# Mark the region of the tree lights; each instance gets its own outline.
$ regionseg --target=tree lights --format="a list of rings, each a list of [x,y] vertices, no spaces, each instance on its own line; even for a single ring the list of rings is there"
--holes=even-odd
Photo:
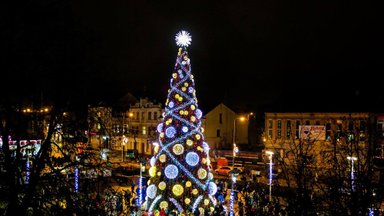
[[[180,47],[177,56],[174,71],[171,76],[170,85],[165,106],[165,110],[162,122],[157,126],[158,140],[154,156],[150,160],[151,169],[149,169],[150,181],[147,191],[147,208],[149,213],[162,208],[176,209],[181,213],[187,210],[194,212],[198,210],[210,212],[217,201],[213,196],[217,192],[217,187],[213,180],[213,176],[209,169],[209,149],[208,144],[204,142],[203,130],[201,126],[202,111],[198,107],[194,80],[191,71],[190,61],[186,48],[191,44],[191,37],[189,33],[185,31],[181,31],[175,36],[176,44]]]

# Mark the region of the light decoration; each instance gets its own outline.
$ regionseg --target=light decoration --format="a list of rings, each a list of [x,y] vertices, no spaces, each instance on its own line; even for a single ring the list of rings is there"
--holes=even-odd
[[[217,203],[215,197],[212,197],[214,196],[210,194],[209,197],[214,206],[216,206]]]
[[[157,191],[157,189],[155,185],[149,185],[147,189],[147,196],[152,199],[155,198]]]
[[[199,179],[205,179],[207,176],[207,171],[205,169],[201,168],[198,170],[198,175]]]
[[[179,196],[183,194],[184,190],[183,186],[179,184],[175,184],[172,189],[172,191],[174,195]]]
[[[204,205],[209,205],[210,201],[209,199],[204,199]]]
[[[175,205],[178,210],[179,213],[182,213],[184,211],[182,207],[178,202],[176,202],[178,201],[173,198],[169,198],[169,202],[170,201]]]
[[[157,129],[158,133],[161,133],[163,128],[163,123],[160,123],[157,125]]]
[[[198,154],[194,152],[189,152],[188,154],[187,152],[186,158],[185,158],[188,165],[192,166],[193,167],[197,165],[200,159]]]
[[[197,118],[200,119],[201,119],[202,115],[202,111],[199,109],[198,108],[195,112]]]
[[[169,108],[173,108],[174,106],[174,102],[172,101],[170,102],[169,102],[168,106]]]
[[[157,174],[156,173],[157,170],[155,166],[152,166],[149,170],[149,174],[152,178],[153,177]]]
[[[183,145],[179,144],[177,144],[173,146],[173,151],[176,155],[180,155],[184,153],[184,149]]]
[[[175,128],[171,126],[172,127],[167,128],[165,133],[166,133],[167,138],[173,138],[175,136],[176,132]]]
[[[186,202],[184,203],[188,205],[191,201],[191,199],[189,198],[185,198],[184,202]]]
[[[154,167],[156,162],[156,158],[155,157],[151,157],[150,162],[150,166],[153,167]]]
[[[165,161],[166,163],[166,156],[167,155],[163,154],[162,155],[161,154],[159,158],[160,162],[164,163]]]
[[[168,207],[168,202],[167,201],[163,201],[161,202],[160,203],[160,208],[167,209]]]
[[[151,159],[151,164],[161,176],[151,176],[150,180],[152,184],[157,186],[157,190],[161,190],[162,196],[155,197],[156,193],[148,197],[146,207],[150,207],[148,213],[152,213],[154,209],[159,209],[163,207],[166,202],[168,210],[177,208],[181,213],[183,209],[191,209],[195,205],[194,210],[200,207],[212,210],[215,198],[211,196],[210,183],[213,182],[213,177],[208,179],[207,175],[211,176],[207,169],[209,161],[204,141],[204,131],[201,127],[202,112],[198,109],[195,86],[193,76],[191,72],[190,60],[185,49],[190,42],[187,38],[182,44],[182,32],[177,37],[177,42],[180,47],[178,51],[174,72],[170,81],[170,87],[165,105],[165,111],[162,115],[163,119],[161,125],[157,127],[159,148],[155,153],[154,159]],[[205,205],[207,199],[209,204]],[[188,187],[188,194],[186,191]]]
[[[161,199],[162,195],[158,195],[153,201],[151,205],[150,206],[148,211],[151,212],[153,212],[153,210],[158,201]]]
[[[193,205],[192,212],[195,212],[197,207],[203,198],[203,197],[201,194],[195,201]]]
[[[192,38],[189,32],[183,30],[179,32],[178,32],[175,37],[176,43],[179,47],[187,47],[191,44]]]
[[[76,193],[79,191],[79,169],[77,166],[74,171],[74,189]]]
[[[28,156],[26,163],[26,176],[25,180],[26,184],[29,184],[30,172],[30,167],[29,158]]]
[[[215,183],[211,182],[209,184],[209,194],[213,196],[214,195],[216,194],[217,190],[217,185]]]
[[[230,195],[230,216],[234,216],[234,190],[231,190]]]
[[[142,189],[143,183],[142,171],[142,164],[140,161],[140,170],[139,185],[139,205],[140,209],[143,203],[143,187]]]
[[[152,199],[155,198],[157,191],[157,190],[156,186],[152,184],[153,185],[149,185],[146,191],[146,195],[150,198]]]
[[[165,169],[165,176],[169,179],[175,179],[179,173],[178,169],[175,165],[171,164],[169,165],[167,165]]]
[[[163,180],[162,182],[160,182],[158,186],[160,190],[164,190],[166,188],[166,184]]]

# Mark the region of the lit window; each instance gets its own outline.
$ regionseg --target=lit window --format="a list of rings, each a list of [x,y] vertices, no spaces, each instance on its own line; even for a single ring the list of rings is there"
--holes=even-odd
[[[142,129],[142,134],[145,135],[146,135],[147,131],[146,130],[146,126],[143,126]]]

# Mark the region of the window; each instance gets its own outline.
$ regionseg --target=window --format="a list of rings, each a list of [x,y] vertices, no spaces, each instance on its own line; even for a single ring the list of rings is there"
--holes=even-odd
[[[147,133],[146,126],[142,126],[142,135],[146,135]]]
[[[220,129],[217,129],[216,133],[216,137],[221,137]]]
[[[222,113],[220,113],[219,116],[219,124],[222,124]]]
[[[145,112],[142,112],[141,119],[141,121],[144,121],[145,117]]]
[[[268,121],[268,135],[269,139],[272,139],[272,135],[273,131],[272,133],[273,125],[273,121],[274,120],[270,119]]]
[[[152,112],[148,112],[147,120],[148,118],[148,120],[152,120]]]
[[[305,123],[305,125],[310,125],[310,120],[306,120]]]
[[[282,121],[281,120],[277,120],[277,139],[281,139],[282,131],[281,132],[282,128]]]
[[[361,142],[365,141],[366,124],[366,123],[365,121],[361,121],[360,124],[359,139]]]
[[[159,113],[155,112],[154,113],[154,120],[157,120],[157,114]]]
[[[331,124],[330,123],[326,123],[325,127],[326,125],[326,140],[329,140],[327,141],[331,140]]]
[[[291,121],[289,120],[287,120],[286,125],[286,138],[288,138],[288,140],[291,136]]]
[[[320,121],[318,119],[315,124],[316,125],[320,125]]]
[[[301,124],[299,120],[296,121],[295,130],[295,139],[299,139],[299,134],[300,130],[299,132],[300,123]]]
[[[139,112],[136,112],[136,120],[139,120]]]

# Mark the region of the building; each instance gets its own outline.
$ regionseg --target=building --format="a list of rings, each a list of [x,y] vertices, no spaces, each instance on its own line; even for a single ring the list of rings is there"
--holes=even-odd
[[[247,114],[242,115],[235,112],[222,103],[214,108],[205,115],[203,119],[203,124],[205,140],[210,146],[211,150],[215,150],[232,149],[235,142],[237,146],[247,145],[249,144],[248,137],[248,129],[249,123],[248,119],[249,115]]]
[[[137,103],[131,106],[128,112],[128,122],[129,132],[127,137],[128,139],[126,145],[126,150],[137,150],[139,154],[152,155],[153,153],[152,143],[157,141],[157,134],[156,130],[157,126],[160,122],[164,111],[160,103],[156,104],[146,98],[141,98]]]
[[[333,162],[337,157],[337,161],[344,161],[347,165],[350,159],[359,160],[354,164],[357,166],[364,166],[366,161],[369,156],[368,151],[371,151],[375,158],[384,159],[384,144],[383,140],[384,124],[384,115],[366,112],[356,113],[277,113],[267,112],[265,115],[265,122],[263,140],[265,145],[265,149],[264,153],[273,151],[275,159],[283,161],[287,165],[297,165],[299,157],[305,159],[305,167],[330,168],[335,165]],[[264,160],[267,164],[270,158],[265,154]],[[274,162],[278,167],[278,163]]]

